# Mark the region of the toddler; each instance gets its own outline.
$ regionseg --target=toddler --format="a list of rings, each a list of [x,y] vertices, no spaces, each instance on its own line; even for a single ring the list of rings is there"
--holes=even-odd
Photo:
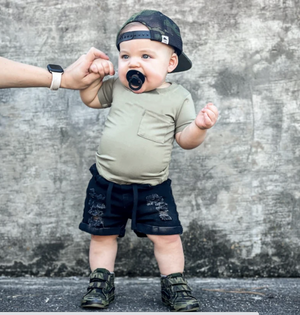
[[[154,243],[154,253],[161,275],[161,287],[162,301],[172,311],[195,311],[199,309],[199,302],[192,295],[184,275],[184,257],[180,235],[182,230],[171,188],[171,181],[168,177],[169,167],[174,138],[183,149],[191,149],[197,147],[204,141],[207,130],[217,122],[218,110],[212,103],[207,104],[196,116],[193,101],[189,92],[180,85],[166,80],[167,74],[191,69],[192,63],[182,50],[182,41],[179,28],[172,20],[160,12],[152,10],[145,10],[132,16],[122,27],[117,35],[116,44],[119,51],[118,70],[118,77],[113,77],[103,81],[104,76],[115,74],[113,65],[109,60],[101,59],[96,60],[91,67],[91,71],[99,73],[101,77],[80,93],[82,101],[88,106],[94,108],[104,108],[111,107],[96,155],[96,163],[90,169],[92,176],[87,189],[83,218],[79,228],[83,231],[91,234],[89,261],[91,270],[90,283],[81,303],[81,307],[106,308],[114,298],[114,267],[117,250],[117,237],[124,237],[127,220],[131,218],[131,228],[138,237],[147,237]]]

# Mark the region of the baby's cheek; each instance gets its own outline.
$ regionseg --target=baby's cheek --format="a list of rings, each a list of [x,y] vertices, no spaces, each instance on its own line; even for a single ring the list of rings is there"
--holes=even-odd
[[[124,86],[128,87],[128,82],[125,76],[123,75],[121,74],[123,73],[119,73],[119,79],[120,81]]]

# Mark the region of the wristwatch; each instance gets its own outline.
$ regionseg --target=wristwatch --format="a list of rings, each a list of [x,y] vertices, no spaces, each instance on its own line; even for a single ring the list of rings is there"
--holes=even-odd
[[[58,90],[60,86],[61,82],[61,79],[62,75],[64,72],[63,68],[59,65],[52,64],[48,64],[47,67],[48,70],[51,74],[52,72],[52,80],[50,88],[50,90]]]

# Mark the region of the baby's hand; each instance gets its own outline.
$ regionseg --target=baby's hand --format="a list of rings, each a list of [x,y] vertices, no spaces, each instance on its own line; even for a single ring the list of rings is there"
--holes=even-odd
[[[99,59],[94,60],[89,69],[90,72],[96,73],[100,75],[100,80],[104,80],[102,79],[107,75],[114,75],[115,73],[114,67],[110,60],[103,59],[99,58]]]
[[[208,103],[198,114],[196,118],[195,123],[197,126],[199,128],[203,130],[211,128],[216,122],[218,118],[218,109],[212,103]]]

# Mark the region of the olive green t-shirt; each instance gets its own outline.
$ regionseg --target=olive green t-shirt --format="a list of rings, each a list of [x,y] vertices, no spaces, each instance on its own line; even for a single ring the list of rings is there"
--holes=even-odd
[[[108,180],[120,184],[130,184],[134,183],[156,185],[168,179],[170,161],[172,148],[176,133],[180,132],[195,119],[195,110],[193,101],[189,92],[181,86],[173,83],[169,87],[138,94],[123,86],[118,78],[112,78],[104,81],[98,93],[99,100],[103,108],[111,107],[105,125],[96,156],[96,164],[99,174]]]

